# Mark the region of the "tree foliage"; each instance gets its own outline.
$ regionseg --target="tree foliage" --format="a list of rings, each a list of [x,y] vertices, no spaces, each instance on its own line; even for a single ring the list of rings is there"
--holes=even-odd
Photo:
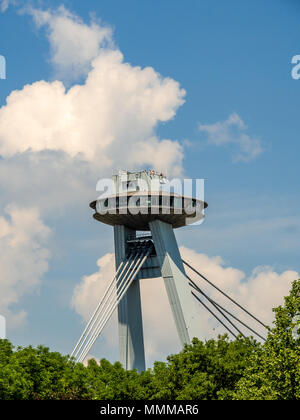
[[[179,353],[168,357],[166,362],[155,362],[153,368],[139,374],[135,371],[125,371],[119,362],[112,364],[103,358],[99,364],[93,359],[85,366],[57,352],[51,352],[48,348],[41,346],[35,348],[31,346],[14,348],[8,340],[0,340],[0,399],[55,399],[144,400],[152,399],[175,400],[256,399],[300,399],[300,337],[298,333],[300,309],[300,280],[294,282],[290,295],[286,297],[284,306],[276,308],[274,328],[270,330],[266,341],[263,345],[250,338],[239,337],[231,342],[227,335],[219,336],[217,340],[209,340],[205,342],[195,339]]]
[[[300,337],[297,317],[300,313],[300,280],[294,282],[289,296],[285,298],[285,306],[274,309],[275,315],[275,325],[268,335],[266,343],[257,351],[253,353],[249,365],[246,369],[242,378],[237,385],[235,399],[283,400],[292,400],[300,398]]]

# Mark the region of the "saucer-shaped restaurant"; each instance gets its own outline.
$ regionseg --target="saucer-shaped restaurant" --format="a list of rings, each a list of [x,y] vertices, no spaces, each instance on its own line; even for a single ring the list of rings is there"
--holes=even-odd
[[[161,220],[172,225],[173,228],[177,228],[194,223],[204,218],[204,210],[207,206],[206,202],[195,198],[187,197],[174,193],[160,192],[127,192],[101,198],[92,202],[89,206],[95,210],[94,218],[99,221],[111,225],[124,225],[134,230],[149,230],[149,222],[156,220]]]

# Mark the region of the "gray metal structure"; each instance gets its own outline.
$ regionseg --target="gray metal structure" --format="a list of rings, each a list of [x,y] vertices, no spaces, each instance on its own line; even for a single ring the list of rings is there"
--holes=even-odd
[[[183,212],[177,212],[176,202],[182,203],[184,197],[176,194],[166,194],[159,190],[159,183],[165,182],[162,174],[158,174],[153,171],[145,171],[137,173],[123,172],[112,178],[118,186],[114,195],[113,207],[107,201],[107,197],[95,201],[90,205],[95,211],[95,219],[113,226],[114,236],[116,275],[98,306],[75,348],[72,355],[82,362],[113,312],[117,307],[118,319],[120,354],[121,363],[127,369],[145,370],[145,357],[142,316],[142,305],[140,291],[140,281],[144,279],[163,277],[166,290],[178,334],[182,345],[190,343],[193,337],[199,337],[201,332],[199,318],[196,314],[196,303],[186,276],[173,228],[183,226],[188,215]],[[140,211],[150,206],[149,198],[155,198],[152,202],[154,210],[147,213],[142,211],[134,214],[122,211],[125,206],[127,211],[131,205],[127,197],[133,195],[139,200]],[[206,203],[190,198],[192,205],[200,205],[202,209],[206,207]],[[150,183],[153,179],[156,183],[155,191],[150,190]],[[139,188],[138,179],[144,179],[144,189]],[[166,212],[164,197],[168,198],[167,203],[171,212]],[[125,197],[124,190],[130,183],[130,188]],[[139,234],[141,230],[148,233]]]
[[[154,254],[149,256],[141,268],[137,279],[132,283],[123,299],[118,306],[119,338],[120,348],[120,358],[123,365],[126,369],[136,369],[140,371],[145,369],[145,361],[142,316],[140,289],[140,280],[146,278],[163,277],[170,305],[179,337],[182,344],[190,343],[192,338],[200,336],[200,323],[196,316],[196,305],[192,295],[190,287],[186,279],[185,273],[177,243],[172,226],[164,221],[156,220],[150,223],[151,239],[154,245]],[[126,261],[126,255],[128,255],[128,245],[127,240],[134,236],[135,232],[121,225],[114,226],[115,249],[116,267],[118,268],[122,262]]]

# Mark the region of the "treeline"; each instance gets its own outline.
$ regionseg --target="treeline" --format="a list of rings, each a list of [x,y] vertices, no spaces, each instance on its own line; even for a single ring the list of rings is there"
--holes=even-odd
[[[149,400],[153,399],[160,400],[247,400],[251,399],[270,400],[296,400],[300,398],[300,333],[299,329],[300,301],[300,279],[293,283],[291,293],[285,300],[284,306],[276,308],[274,326],[268,333],[267,341],[262,345],[253,339],[240,337],[231,342],[226,335],[204,342],[194,339],[192,344],[187,346],[178,354],[169,356],[166,363],[156,362],[153,368],[139,374],[135,371],[125,371],[119,362],[112,364],[104,359],[98,364],[92,359],[86,367],[57,352],[51,352],[43,346],[36,347],[14,348],[8,340],[0,340],[0,400],[19,399],[50,399]]]

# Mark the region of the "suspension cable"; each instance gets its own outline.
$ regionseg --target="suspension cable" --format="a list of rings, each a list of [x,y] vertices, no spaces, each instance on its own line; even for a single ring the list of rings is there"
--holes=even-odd
[[[113,285],[114,281],[118,274],[120,270],[121,270],[121,274],[123,272],[130,259],[132,258],[132,253],[125,265],[123,261],[122,261],[117,270],[112,280],[107,287],[103,296],[99,302],[93,314],[85,328],[74,349],[70,357],[72,357],[77,351],[77,349],[80,343],[84,336],[88,334],[89,331],[92,327],[93,322],[98,313],[103,302],[110,290]],[[121,269],[123,267],[122,271]]]
[[[117,298],[113,304],[110,308],[105,318],[102,316],[101,322],[99,322],[95,332],[86,345],[85,348],[79,357],[77,361],[83,361],[101,332],[110,318],[117,306],[120,302],[130,286],[133,280],[134,280],[148,256],[150,252],[152,247],[142,249],[142,252],[140,256],[140,261],[134,266],[133,271],[130,277],[126,281],[126,283],[122,289],[118,288],[117,293]]]
[[[137,263],[133,269],[130,277],[127,281],[123,286],[121,292],[120,289],[117,292],[117,298],[111,306],[105,317],[103,314],[101,321],[99,321],[96,330],[93,335],[90,339],[80,357],[80,361],[84,360],[90,349],[110,318],[117,306],[120,302],[133,281],[137,275],[140,269],[144,263],[150,252],[150,248],[146,253],[142,253],[140,257],[140,261],[137,261]]]
[[[77,356],[85,342],[88,340],[88,336],[93,332],[94,326],[97,322],[103,311],[108,304],[114,291],[114,286],[115,282],[114,281],[118,275],[117,272],[112,281],[107,289],[107,292],[98,305],[98,310],[96,310],[97,314],[91,318],[95,318],[91,321],[91,319],[89,323],[89,328],[86,328],[86,333],[81,335],[85,337],[83,337],[79,346],[78,348],[78,346],[79,342],[77,345],[77,349],[73,351],[73,352],[71,356],[77,357]],[[123,274],[125,270],[125,278],[129,271],[135,259],[134,259],[130,262],[133,256],[133,254],[131,254],[128,260],[124,265],[119,276]],[[129,268],[128,266],[129,263]]]
[[[248,329],[255,334],[264,341],[266,341],[266,339],[254,330],[249,326],[242,321],[233,314],[228,311],[228,310],[223,307],[218,303],[215,300],[214,303],[218,306],[224,311],[232,317],[242,325]]]
[[[106,317],[103,316],[96,329],[93,335],[89,340],[84,349],[78,358],[78,361],[81,362],[83,361],[99,335],[103,329],[113,313],[117,306],[120,302],[130,286],[132,282],[138,273],[141,267],[144,263],[146,259],[150,252],[149,248],[148,251],[141,256],[141,260],[137,262],[137,263],[133,269],[131,276],[127,282],[124,286],[121,292],[118,290],[119,295],[112,306],[111,306],[109,311],[106,315]]]
[[[266,341],[266,339],[248,325],[242,321],[217,302],[215,301],[210,297],[205,294],[188,276],[186,277],[191,281],[193,289],[194,288],[195,289],[205,297],[211,302],[211,304],[218,306],[221,310],[225,312],[237,321],[246,328],[248,329],[264,341]],[[224,313],[223,316],[225,316]],[[243,334],[242,334],[243,336],[245,335]]]
[[[116,287],[114,291],[115,292],[111,297],[109,301],[105,307],[103,313],[102,311],[101,317],[98,317],[97,322],[87,341],[84,348],[81,353],[82,355],[85,351],[85,350],[89,345],[95,336],[98,329],[99,325],[101,325],[103,321],[106,317],[108,313],[110,313],[111,309],[114,305],[114,304],[120,293],[120,290],[123,291],[127,284],[132,274],[132,271],[136,271],[135,270],[139,262],[139,258],[142,254],[142,250],[135,255],[133,262],[134,263],[130,265],[130,269],[127,272],[123,278],[121,278],[121,281],[116,283]]]
[[[138,257],[140,253],[138,252],[134,257],[126,269],[125,274],[123,269],[122,272],[122,280],[119,285],[116,281],[113,288],[110,291],[101,309],[98,313],[96,318],[94,319],[93,326],[85,337],[79,348],[77,349],[76,356],[77,360],[80,353],[81,355],[87,344],[90,340],[96,330],[99,323],[103,318],[111,306],[113,302],[114,298],[114,293],[118,287],[122,287],[125,282],[130,274],[131,267],[135,265]]]
[[[198,271],[194,268],[188,263],[184,260],[182,258],[183,263],[187,266],[212,286],[226,297],[232,302],[236,305],[246,313],[268,330],[270,329],[261,321],[252,314],[246,309],[237,302],[232,298],[229,296],[214,284],[210,281]]]
[[[198,287],[196,285],[187,275],[187,277],[191,283],[190,283],[193,288],[204,296],[215,308],[236,330],[240,334],[245,338],[245,335],[240,330],[223,312],[215,303],[212,299],[211,299]]]
[[[233,333],[228,326],[226,326],[220,318],[209,308],[207,306],[194,292],[191,292],[192,294],[197,300],[199,302],[217,319],[229,332],[230,333],[237,339],[237,338],[236,334]]]

